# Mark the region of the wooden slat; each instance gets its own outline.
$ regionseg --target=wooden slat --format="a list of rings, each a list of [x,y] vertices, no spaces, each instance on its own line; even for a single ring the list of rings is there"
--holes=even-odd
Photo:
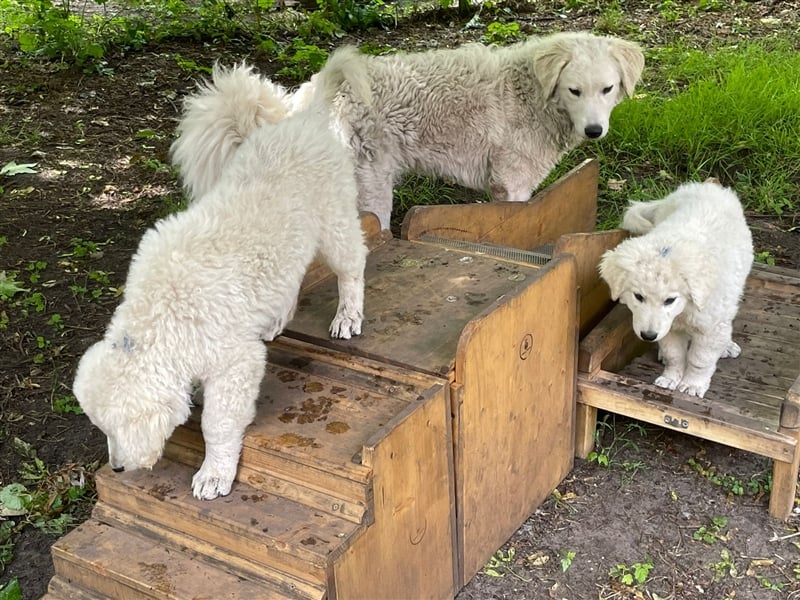
[[[51,579],[48,585],[48,593],[40,600],[106,600],[105,598],[75,585],[59,575],[55,575]]]
[[[627,232],[618,229],[609,231],[600,232],[565,234],[557,241],[553,253],[554,257],[562,253],[573,255],[576,259],[577,271],[577,279],[581,302],[580,325],[581,337],[585,336],[588,332],[611,307],[612,303],[607,286],[600,277],[598,269],[599,262],[604,252],[616,246],[628,236]]]
[[[578,370],[587,373],[593,373],[599,370],[609,356],[634,345],[636,337],[631,328],[631,313],[624,305],[617,304],[600,323],[589,332],[580,342],[578,361]],[[614,370],[613,368],[606,365],[606,370]]]
[[[96,482],[100,500],[118,511],[136,515],[145,515],[148,520],[159,525],[165,537],[172,530],[250,562],[254,571],[265,573],[275,569],[312,584],[326,586],[328,578],[328,558],[339,546],[344,545],[361,530],[361,526],[312,509],[303,505],[270,495],[235,481],[230,495],[210,501],[198,500],[192,497],[190,482],[194,470],[167,460],[160,460],[151,471],[144,470],[116,474],[105,468],[98,472]]]
[[[713,402],[673,392],[611,373],[603,371],[591,378],[580,375],[578,379],[578,401],[594,407],[662,426],[672,427],[689,434],[785,462],[791,462],[798,443],[789,437],[773,431],[765,430],[763,422],[734,413],[724,402]]]
[[[510,202],[475,204],[422,206],[412,207],[407,213],[402,226],[401,237],[407,240],[418,240],[427,235],[455,240],[492,243],[512,248],[531,250],[546,243],[553,243],[564,233],[591,231],[595,228],[598,163],[593,160],[587,160],[527,202]]]
[[[424,398],[391,421],[368,442],[363,460],[374,471],[375,513],[374,524],[347,549],[346,553],[336,559],[334,568],[336,597],[349,600],[375,600],[384,598],[443,599],[452,598],[458,587],[455,580],[454,495],[452,444],[449,406],[445,388],[441,385],[426,393]]]
[[[467,325],[459,343],[454,379],[460,387],[459,398],[454,398],[456,445],[455,449],[459,539],[463,551],[461,585],[465,584],[560,482],[573,466],[575,356],[577,341],[577,308],[575,263],[572,257],[562,256],[543,269],[532,284],[504,298]]]
[[[286,336],[445,379],[452,369],[459,337],[465,325],[499,298],[525,286],[536,274],[538,267],[515,264],[488,256],[483,256],[432,245],[394,239],[370,254],[367,264],[365,318],[361,336],[350,340],[330,340],[327,331],[328,321],[335,310],[338,301],[335,283],[330,280],[302,294],[297,313],[287,329]]]
[[[263,581],[256,584],[204,562],[139,536],[132,535],[90,519],[56,542],[52,548],[55,570],[60,577],[103,598],[122,600],[140,600],[144,598],[163,600],[190,600],[194,598],[213,598],[223,600],[249,600],[253,598],[268,600],[282,600],[307,598],[324,599],[324,590],[319,587],[313,596],[294,594],[287,590],[266,585]]]

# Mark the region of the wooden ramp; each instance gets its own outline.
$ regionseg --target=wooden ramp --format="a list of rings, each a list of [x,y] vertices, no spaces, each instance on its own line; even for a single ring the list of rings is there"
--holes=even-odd
[[[575,259],[564,255],[539,266],[533,254],[507,252],[496,238],[476,232],[467,247],[432,241],[428,230],[441,231],[432,215],[426,213],[425,227],[417,227],[411,214],[404,228],[419,238],[391,239],[377,230],[374,217],[363,221],[371,247],[366,276],[366,319],[361,337],[345,341],[328,339],[327,327],[336,306],[336,283],[320,264],[310,268],[295,317],[285,334],[269,346],[268,367],[253,424],[247,430],[236,482],[230,496],[199,502],[191,496],[191,477],[205,453],[197,413],[174,433],[154,470],[116,474],[105,467],[97,475],[98,502],[91,518],[52,546],[55,571],[47,598],[185,599],[218,598],[352,599],[451,598],[562,480],[572,466],[578,314]],[[514,208],[526,214],[514,235],[532,249],[553,241],[564,231],[536,226],[535,213],[552,214],[556,204],[594,205],[597,167],[588,162],[532,201]],[[508,234],[507,207],[497,205],[492,218],[481,205],[471,205],[481,212],[482,228],[494,221]],[[466,224],[470,207],[453,207]],[[564,228],[583,227],[577,219],[564,219]]]

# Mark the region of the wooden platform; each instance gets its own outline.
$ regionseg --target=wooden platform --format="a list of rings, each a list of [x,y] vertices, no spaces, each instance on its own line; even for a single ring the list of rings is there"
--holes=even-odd
[[[597,409],[620,414],[768,457],[774,461],[770,514],[781,519],[788,517],[794,505],[800,456],[800,274],[792,271],[755,266],[748,280],[740,310],[734,324],[734,339],[743,348],[740,358],[720,360],[708,391],[703,399],[659,388],[651,384],[664,369],[657,359],[657,347],[640,342],[632,332],[630,312],[625,306],[611,304],[598,276],[587,271],[586,291],[581,293],[594,308],[585,316],[588,323],[609,311],[596,325],[584,327],[586,334],[580,342],[576,429],[576,455],[586,457],[593,447]],[[615,246],[623,234],[613,232],[584,236],[567,236],[576,249],[579,264],[596,265],[602,250]]]
[[[562,233],[593,228],[598,167],[590,161],[529,203],[514,205],[470,205],[414,210],[404,225],[407,239],[388,239],[372,216],[363,221],[371,249],[367,268],[366,317],[361,338],[331,342],[326,329],[336,306],[335,282],[320,264],[310,268],[295,318],[284,335],[270,345],[267,371],[254,423],[247,429],[237,480],[230,495],[207,503],[191,497],[190,478],[204,455],[196,414],[170,438],[164,457],[153,470],[118,474],[104,468],[97,474],[98,501],[91,519],[58,541],[52,549],[56,571],[49,598],[205,598],[398,599],[451,598],[562,480],[572,466],[578,319],[575,259],[564,255],[539,266],[531,253],[510,252],[502,243],[511,238],[530,250],[555,241]],[[459,223],[460,241],[441,238],[445,223]],[[559,211],[564,215],[560,225],[540,225]]]

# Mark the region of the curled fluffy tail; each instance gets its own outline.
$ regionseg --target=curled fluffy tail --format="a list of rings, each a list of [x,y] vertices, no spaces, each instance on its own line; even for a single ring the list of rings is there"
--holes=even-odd
[[[321,70],[295,92],[291,100],[293,112],[309,109],[329,111],[334,99],[345,87],[350,87],[346,92],[351,95],[356,102],[366,105],[371,104],[372,96],[371,83],[367,69],[367,65],[370,58],[360,53],[356,46],[345,46],[335,51],[329,58]]]
[[[183,114],[178,126],[178,137],[172,145],[170,152],[173,163],[179,167],[184,187],[191,201],[197,200],[208,192],[219,179],[226,165],[238,147],[251,132],[262,125],[279,122],[288,115],[290,103],[289,96],[284,88],[252,73],[252,67],[243,63],[229,69],[215,65],[213,71],[212,82],[204,82],[195,93],[188,96],[184,101]]]
[[[650,202],[633,202],[629,205],[624,214],[622,219],[621,228],[626,230],[636,235],[642,235],[652,230],[655,225],[656,213],[659,203],[657,200]]]

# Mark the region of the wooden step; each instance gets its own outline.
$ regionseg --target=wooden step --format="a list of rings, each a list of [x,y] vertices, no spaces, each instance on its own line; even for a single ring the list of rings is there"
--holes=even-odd
[[[266,581],[249,581],[220,567],[190,551],[181,552],[148,539],[90,519],[51,546],[56,576],[51,582],[50,594],[55,598],[77,600],[94,600],[98,598],[111,598],[119,600],[155,599],[162,600],[187,600],[202,598],[249,600],[255,598],[270,600],[323,600],[326,596],[322,587],[299,590]]]
[[[339,552],[344,551],[364,526],[259,490],[240,482],[235,482],[229,495],[208,502],[193,497],[190,483],[194,470],[190,467],[163,458],[153,469],[114,474],[107,466],[97,473],[96,484],[100,500],[93,515],[100,520],[124,529],[143,530],[177,547],[190,547],[213,558],[237,565],[247,571],[266,576],[276,570],[316,585],[326,585],[331,559]]]
[[[105,600],[103,596],[98,595],[90,591],[76,585],[59,575],[55,575],[50,581],[48,587],[48,591],[40,600]]]
[[[364,445],[374,433],[420,398],[423,392],[438,381],[434,378],[395,374],[384,366],[371,365],[369,360],[356,360],[331,350],[311,354],[309,349],[291,344],[271,344],[268,360],[269,364],[258,403],[257,415],[246,433],[237,479],[261,491],[280,496],[356,523],[369,523],[372,492],[372,470],[362,465],[361,455]],[[175,432],[167,445],[165,456],[196,468],[203,462],[204,450],[198,410],[191,420]]]

